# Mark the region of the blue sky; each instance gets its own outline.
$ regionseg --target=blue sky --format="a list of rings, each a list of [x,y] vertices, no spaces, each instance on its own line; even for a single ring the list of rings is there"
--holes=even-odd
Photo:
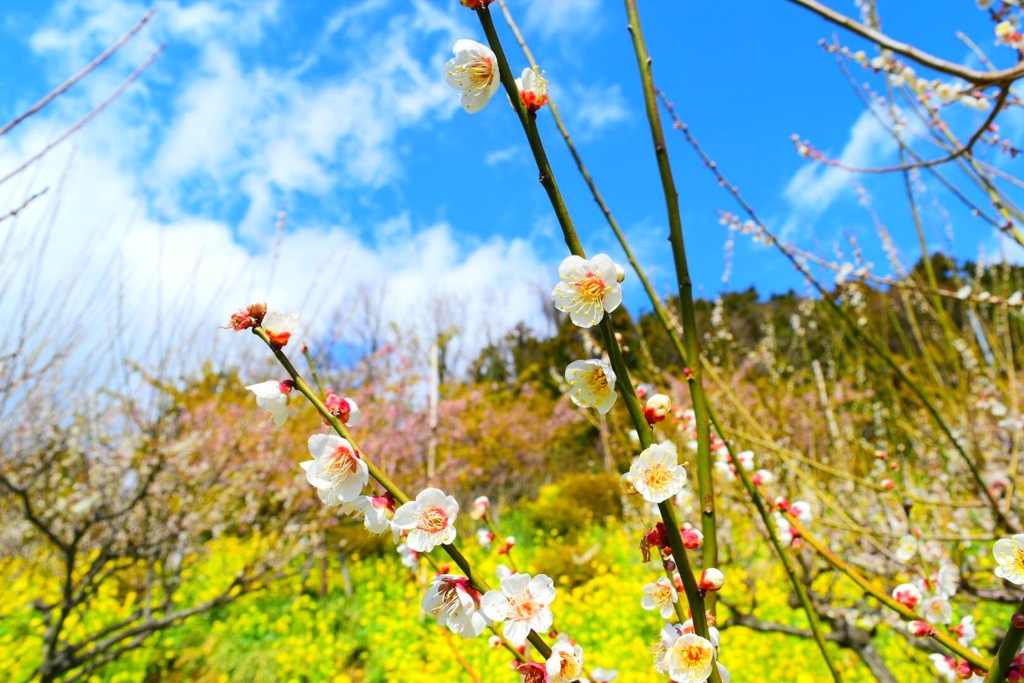
[[[127,93],[44,161],[0,187],[1,214],[42,188],[50,189],[15,221],[0,222],[0,238],[51,235],[37,277],[40,291],[61,288],[71,270],[95,297],[88,304],[136,324],[137,343],[153,330],[142,321],[169,320],[209,334],[233,310],[255,299],[269,299],[272,308],[300,311],[312,331],[347,336],[364,323],[354,304],[362,289],[376,292],[385,317],[415,328],[443,318],[462,325],[473,344],[496,336],[521,319],[542,329],[541,300],[555,283],[558,262],[567,254],[515,116],[501,93],[479,114],[466,115],[441,73],[457,38],[484,39],[476,17],[455,1],[157,1],[158,15],[126,48],[50,107],[0,139],[0,169],[5,174],[96,105],[161,42],[167,49]],[[817,168],[796,154],[790,136],[796,133],[831,155],[865,166],[893,164],[895,153],[818,41],[837,34],[833,27],[786,1],[750,3],[640,3],[657,80],[706,149],[771,227],[804,248],[836,261],[850,260],[849,236],[856,237],[881,275],[890,271],[873,226],[845,173]],[[591,172],[662,292],[672,291],[666,220],[622,4],[616,0],[509,0]],[[13,0],[0,21],[0,118],[7,120],[29,106],[127,30],[148,7],[132,0]],[[731,279],[723,286],[725,231],[716,212],[735,208],[676,132],[668,131],[695,284],[705,295],[755,285],[764,294],[803,286],[778,254],[737,235]],[[1000,65],[1012,64],[1012,51],[994,44],[991,20],[971,3],[947,0],[932,3],[880,2],[884,28],[896,37],[954,61],[974,60],[955,32],[962,29]],[[1020,255],[925,177],[928,240],[944,248],[950,232],[960,257]],[[619,252],[545,111],[539,121],[560,184],[588,252]],[[909,263],[919,254],[898,175],[862,179],[868,198]],[[515,69],[526,65],[495,4],[491,8]],[[967,135],[985,113],[950,108],[949,122]],[[627,280],[626,303],[636,310],[646,308],[639,286]],[[855,67],[855,78],[882,88],[881,77]],[[1000,168],[1014,173],[1015,161],[992,154]],[[1003,132],[1016,133],[1019,119],[1011,111]],[[854,3],[834,1],[832,7],[856,15]],[[848,36],[840,36],[852,49],[867,47]],[[27,271],[12,270],[7,277],[20,282]]]

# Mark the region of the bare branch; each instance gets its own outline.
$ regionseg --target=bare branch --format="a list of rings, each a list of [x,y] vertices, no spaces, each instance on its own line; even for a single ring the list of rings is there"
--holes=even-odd
[[[145,69],[149,67],[166,46],[162,44],[145,60],[113,91],[111,95],[58,137],[18,167],[0,179],[0,185],[24,171],[28,167],[43,157],[51,150],[87,124],[122,94],[132,82],[136,80]]]
[[[813,12],[830,22],[871,41],[882,47],[941,73],[960,78],[979,87],[999,86],[1006,88],[1024,75],[1024,62],[1011,68],[995,71],[979,71],[933,56],[905,43],[896,40],[872,28],[862,24],[814,0],[788,0]]]
[[[0,136],[2,136],[29,117],[37,113],[100,65],[121,48],[150,21],[158,10],[154,7],[144,14],[136,24],[123,36],[116,42],[111,45],[84,68],[69,78],[63,83],[30,108],[0,128]]]

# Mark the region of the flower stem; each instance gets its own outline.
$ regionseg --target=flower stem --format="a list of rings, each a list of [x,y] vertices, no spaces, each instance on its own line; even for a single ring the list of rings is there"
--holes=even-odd
[[[991,665],[983,683],[1001,683],[1007,679],[1008,670],[1016,657],[1024,640],[1024,631],[1018,625],[1024,618],[1024,599],[1022,599],[1015,611],[1007,632]]]
[[[310,386],[298,373],[294,366],[280,347],[272,343],[265,330],[260,327],[254,327],[252,332],[265,342],[294,381],[298,390],[303,394],[337,433],[351,443],[358,452],[358,446],[345,425],[327,409],[323,402]],[[454,544],[442,544],[441,547],[464,573],[474,587],[482,592],[490,589],[490,585],[474,570],[468,560]],[[411,499],[396,485],[373,463],[360,454],[368,469],[370,476],[395,498],[398,503],[406,503]],[[551,654],[550,648],[539,635],[532,631],[527,639],[547,659]]]
[[[924,620],[921,615],[896,600],[881,587],[868,579],[830,550],[822,542],[812,535],[791,515],[787,515],[787,521],[800,533],[800,537],[830,564],[857,584],[860,588],[907,621],[916,620]],[[972,666],[987,670],[989,665],[979,654],[960,644],[955,638],[941,631],[936,631],[932,637],[939,643],[969,662]]]
[[[710,427],[707,399],[703,390],[699,343],[694,302],[679,208],[679,199],[672,172],[659,112],[651,65],[640,23],[636,0],[625,0],[630,32],[640,73],[647,116],[664,193],[679,294],[679,304],[683,330],[684,343],[691,373],[689,386],[695,414],[698,440],[697,465],[697,477],[701,508],[701,527],[704,535],[703,558],[705,568],[718,565],[717,527],[710,446]],[[708,607],[713,615],[715,610],[713,597],[709,596]]]

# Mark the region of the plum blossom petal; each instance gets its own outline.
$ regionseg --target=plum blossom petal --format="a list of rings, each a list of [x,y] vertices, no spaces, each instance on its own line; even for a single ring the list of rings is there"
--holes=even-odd
[[[445,79],[449,86],[462,92],[462,106],[469,113],[479,112],[488,102],[500,86],[499,71],[495,54],[486,46],[473,40],[463,39],[456,42],[453,48],[454,57],[445,64]]]
[[[524,645],[531,630],[539,632],[547,631],[553,623],[553,616],[549,606],[556,596],[553,580],[546,575],[540,574],[535,577],[520,573],[501,579],[501,590],[488,591],[481,600],[481,608],[485,616],[495,621],[504,622],[503,635],[516,646]]]
[[[366,464],[347,440],[335,435],[317,434],[310,437],[308,441],[308,448],[314,460],[301,462],[300,466],[304,469],[309,483],[315,487],[320,498],[326,504],[332,506],[355,501],[368,481],[369,473]]]
[[[551,647],[551,655],[546,662],[546,667],[549,683],[570,683],[579,679],[583,672],[584,660],[583,650],[580,645],[563,640],[556,643]]]
[[[687,633],[680,636],[668,650],[665,656],[665,660],[670,678],[678,683],[702,683],[710,677],[714,663],[715,654],[714,647],[710,641],[693,633]]]
[[[477,637],[487,627],[487,620],[479,608],[480,593],[470,587],[466,577],[444,574],[435,577],[422,602],[423,609],[437,618],[438,625],[446,626],[453,632],[465,638]]]
[[[553,290],[552,297],[557,309],[569,313],[572,323],[583,328],[589,328],[599,323],[606,312],[610,313],[618,307],[622,300],[621,287],[617,279],[615,264],[607,254],[599,254],[588,260],[574,254],[564,259],[559,268],[560,281]]]
[[[409,501],[397,509],[391,522],[396,529],[410,531],[406,541],[410,548],[418,552],[430,552],[436,545],[451,543],[457,537],[454,522],[459,510],[458,502],[451,496],[445,495],[443,491],[435,488],[427,488],[420,492],[414,501]]]
[[[597,409],[600,414],[607,414],[615,402],[617,397],[615,390],[616,375],[609,364],[601,360],[577,360],[568,365],[565,372],[565,378],[569,385],[569,395],[572,401],[580,407]]]
[[[635,458],[628,472],[623,476],[623,480],[629,483],[649,502],[660,503],[676,495],[683,488],[688,478],[684,467],[678,464],[678,456],[674,444],[669,443],[653,444]]]
[[[998,565],[994,571],[997,576],[1017,585],[1024,585],[1024,534],[1018,534],[1009,539],[1000,539],[993,545],[993,553]]]
[[[269,380],[265,382],[246,386],[245,389],[254,393],[258,406],[271,415],[276,425],[280,427],[287,421],[289,414],[287,403],[287,394],[292,390],[286,383],[273,380]]]

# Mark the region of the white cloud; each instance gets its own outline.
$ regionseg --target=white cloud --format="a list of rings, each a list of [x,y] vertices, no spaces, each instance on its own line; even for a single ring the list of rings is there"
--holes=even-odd
[[[788,183],[783,194],[797,212],[814,215],[821,213],[846,191],[852,190],[849,172],[833,166],[825,166],[816,162],[812,162],[801,167]],[[897,149],[897,143],[870,111],[864,111],[850,129],[849,139],[836,160],[845,167],[872,167],[880,164],[885,157]]]
[[[600,11],[603,0],[529,0],[522,22],[527,37],[536,34],[544,38],[553,38],[584,33],[596,33],[600,27]]]
[[[599,133],[628,119],[630,114],[620,85],[595,82],[586,85],[574,83],[565,89],[556,89],[553,95],[561,113],[566,118],[570,133],[573,137],[582,141],[591,140]]]
[[[240,46],[253,43],[281,17],[278,2],[163,4],[153,34],[190,46],[193,63],[159,62],[148,76],[151,87],[140,83],[73,139],[0,189],[0,216],[43,186],[51,190],[16,219],[0,222],[0,318],[44,335],[57,332],[80,335],[79,356],[94,358],[85,366],[102,378],[119,364],[117,350],[148,365],[191,370],[217,347],[236,359],[256,346],[251,339],[217,330],[237,308],[264,298],[276,310],[302,312],[310,335],[326,334],[331,311],[350,304],[362,287],[383,293],[383,315],[405,327],[431,324],[431,301],[449,300],[471,347],[523,320],[536,327],[545,324],[537,291],[548,289],[549,264],[541,264],[526,241],[491,238],[464,249],[447,223],[422,224],[397,207],[389,220],[308,223],[272,237],[279,205],[296,205],[295,194],[329,199],[338,188],[375,188],[402,178],[402,134],[452,113],[459,105],[436,72],[447,56],[457,24],[426,2],[414,1],[406,12],[372,0],[359,7],[377,15],[371,27],[349,12],[324,33],[323,51],[346,50],[347,68],[315,76],[315,64],[298,56],[291,69],[256,62]],[[67,75],[69,65],[89,59],[133,24],[145,9],[133,2],[64,1],[30,44],[50,60],[53,74]],[[0,170],[11,169],[33,153],[106,93],[106,66],[65,105],[48,109],[0,141]],[[148,101],[159,90],[174,94],[170,107],[157,108]],[[257,252],[239,242],[238,234],[264,237]],[[109,70],[112,83],[122,79],[127,57]],[[156,42],[150,33],[137,39],[143,53]],[[214,208],[230,201],[238,209],[233,216]],[[0,341],[0,357],[18,340]],[[359,241],[364,233],[376,236],[372,244]]]
[[[838,200],[853,193],[854,187],[851,172],[836,167],[809,161],[791,177],[782,194],[791,208],[777,234],[783,239],[790,239],[803,231]],[[848,139],[839,156],[829,155],[844,166],[854,168],[881,167],[899,147],[891,135],[870,111],[863,111],[850,129]]]
[[[484,163],[489,166],[499,165],[511,161],[517,157],[525,154],[524,150],[516,146],[511,146],[489,152],[484,156]]]

